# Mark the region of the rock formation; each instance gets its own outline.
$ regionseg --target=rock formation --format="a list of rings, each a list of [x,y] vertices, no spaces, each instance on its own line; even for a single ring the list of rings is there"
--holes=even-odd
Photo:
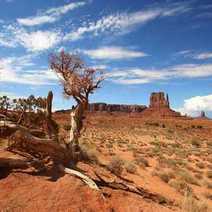
[[[206,115],[204,111],[201,111],[200,117],[202,118],[206,118]]]
[[[209,119],[206,115],[205,111],[201,111],[200,114],[199,118],[198,116],[197,118],[202,119]]]
[[[89,106],[88,110],[91,112],[99,112],[97,111],[101,112],[105,111],[106,112],[128,112],[128,113],[132,112],[136,112],[140,113],[141,112],[145,109],[146,109],[146,106],[142,105],[130,105],[118,104],[114,104],[98,103],[91,103],[93,104],[89,104]]]
[[[166,98],[165,97],[163,92],[161,92],[155,93],[155,92],[151,94],[150,99],[150,103],[149,107],[152,108],[159,108],[157,109],[164,108],[169,108],[169,98],[167,93]]]
[[[168,94],[167,93],[166,98],[164,92],[153,92],[150,97],[150,103],[149,107],[142,112],[142,115],[147,116],[166,117],[180,117],[181,115],[180,113],[175,111],[171,109],[170,110],[170,106]]]
[[[167,93],[165,96],[164,92],[152,92],[150,98],[150,103],[148,108],[144,105],[133,105],[115,104],[97,103],[93,103],[89,104],[88,109],[88,111],[93,112],[117,112],[136,113],[140,113],[142,116],[147,117],[182,117],[180,113],[173,110],[170,107],[169,97]],[[66,112],[62,110],[60,111],[56,111],[59,112]]]

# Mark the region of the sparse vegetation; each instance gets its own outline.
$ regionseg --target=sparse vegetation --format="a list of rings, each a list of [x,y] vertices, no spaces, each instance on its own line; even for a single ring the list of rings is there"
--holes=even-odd
[[[117,156],[113,157],[108,165],[108,169],[113,173],[117,175],[121,175],[124,169],[124,161]]]
[[[81,156],[82,160],[85,160],[83,161],[88,162],[98,164],[99,162],[97,155],[97,151],[93,148],[91,148],[87,145],[80,145],[81,152]]]
[[[127,172],[132,173],[130,174],[135,174],[137,170],[137,169],[136,165],[132,162],[128,162],[125,166]]]
[[[172,187],[176,189],[176,190],[182,194],[184,194],[188,192],[192,192],[192,188],[188,186],[186,182],[179,179],[171,179],[168,184]]]
[[[148,167],[149,167],[149,163],[148,160],[141,156],[137,156],[135,159],[135,163],[141,167],[145,167],[143,168]]]
[[[180,178],[181,179],[187,183],[195,185],[199,185],[198,181],[187,171],[185,170],[180,170],[178,174]]]
[[[201,145],[201,141],[196,138],[194,138],[191,140],[191,144],[196,147],[199,148]]]
[[[201,200],[202,201],[198,201],[190,194],[186,194],[183,201],[182,200],[182,205],[181,207],[184,212],[209,212],[209,208],[206,202],[207,201]]]

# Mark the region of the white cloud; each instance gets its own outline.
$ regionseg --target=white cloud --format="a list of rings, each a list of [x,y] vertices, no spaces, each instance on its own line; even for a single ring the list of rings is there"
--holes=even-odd
[[[196,55],[195,54],[193,58],[201,60],[207,59],[211,59],[212,57],[212,52],[203,52],[205,53],[201,53]]]
[[[104,70],[105,70],[109,67],[107,65],[101,64],[103,65],[98,65],[92,66],[93,69]]]
[[[40,16],[29,18],[21,19],[17,19],[18,23],[22,25],[28,26],[32,26],[39,25],[46,23],[52,23],[56,21],[56,18],[55,17],[44,15],[46,16]]]
[[[110,59],[114,60],[119,59],[123,59],[138,58],[143,57],[148,55],[140,51],[137,51],[129,50],[125,48],[117,46],[111,46],[107,47],[105,46],[100,48],[92,50],[82,50],[83,53],[89,56],[94,59]]]
[[[187,4],[181,4],[173,4],[169,6],[165,7],[148,9],[130,13],[122,12],[124,13],[118,13],[102,17],[102,18],[95,22],[88,22],[84,24],[86,26],[82,26],[72,31],[65,36],[65,40],[69,40],[74,41],[82,38],[89,33],[92,33],[92,35],[98,35],[101,33],[106,32],[110,32],[125,33],[130,31],[137,25],[142,25],[147,23],[158,18],[163,17],[173,16],[184,13],[192,9],[190,8],[189,8]]]
[[[115,70],[112,72],[107,74],[108,79],[114,82],[124,84],[141,84],[148,83],[156,81],[161,81],[173,79],[186,78],[198,78],[211,77],[212,75],[212,64],[202,64],[204,65],[196,64],[181,64],[181,65],[166,67],[168,68],[158,69],[150,69],[150,70],[138,68],[121,70]]]
[[[16,43],[11,40],[7,39],[5,39],[3,35],[2,38],[0,33],[0,46],[9,47],[15,47],[16,45]]]
[[[19,34],[16,36],[21,44],[29,51],[35,52],[36,51],[41,51],[46,50],[53,47],[61,41],[61,37],[59,32],[49,31],[34,31],[36,32],[32,32],[28,33],[26,32],[22,34]]]
[[[42,85],[51,84],[55,83],[58,79],[57,77],[52,70],[46,69],[41,69],[37,68],[35,71],[34,66],[33,68],[34,64],[31,60],[33,56],[27,55],[29,56],[15,57],[11,57],[0,59],[0,82],[13,83],[25,84],[36,85]]]
[[[184,103],[182,108],[176,109],[177,110],[183,114],[187,114],[192,116],[196,116],[200,115],[201,110],[202,111],[211,112],[212,110],[212,94],[205,96],[195,96],[185,100],[184,99]]]
[[[40,30],[36,31],[32,31],[30,32],[21,27],[19,27],[16,25],[7,25],[9,26],[4,26],[3,31],[0,35],[0,45],[8,47],[16,47],[20,45],[24,47],[28,51],[32,52],[41,51],[47,50],[55,46],[60,42],[62,38],[61,36],[61,32],[57,30],[51,31],[42,31]]]
[[[198,53],[193,50],[185,50],[177,52],[177,55],[183,55],[184,57],[188,57],[194,59],[200,60],[211,59],[212,57],[212,52],[204,52]]]
[[[17,22],[22,25],[27,26],[34,26],[43,24],[48,23],[52,23],[59,19],[61,15],[65,14],[68,12],[77,8],[85,5],[87,3],[83,2],[76,2],[74,3],[70,3],[66,5],[60,7],[54,8],[49,9],[44,12],[33,17],[25,18],[21,18],[17,19]]]

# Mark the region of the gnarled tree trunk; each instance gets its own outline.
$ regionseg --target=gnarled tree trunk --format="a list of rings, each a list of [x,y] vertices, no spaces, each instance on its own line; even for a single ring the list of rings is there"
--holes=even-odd
[[[87,106],[87,101],[82,101],[78,102],[77,106],[72,109],[70,114],[71,120],[71,127],[70,131],[69,138],[66,142],[66,144],[67,148],[71,149],[72,153],[72,154],[75,158],[73,159],[76,161],[78,161],[79,156],[80,152],[79,142],[78,140],[80,136],[80,133],[83,127],[83,124],[84,112]]]

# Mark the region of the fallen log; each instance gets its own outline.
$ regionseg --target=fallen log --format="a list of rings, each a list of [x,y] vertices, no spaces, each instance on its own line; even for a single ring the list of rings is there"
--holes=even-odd
[[[69,166],[71,161],[72,161],[72,155],[70,151],[57,143],[50,139],[44,139],[38,138],[29,133],[28,130],[22,128],[18,130],[10,137],[9,142],[8,149],[9,151],[16,150],[30,154],[34,157],[39,159],[42,160],[47,157],[48,157],[56,164],[62,164],[65,166]]]
[[[28,161],[19,159],[7,158],[0,158],[0,168],[4,168],[13,169],[22,168],[20,169],[28,168],[29,166]]]

